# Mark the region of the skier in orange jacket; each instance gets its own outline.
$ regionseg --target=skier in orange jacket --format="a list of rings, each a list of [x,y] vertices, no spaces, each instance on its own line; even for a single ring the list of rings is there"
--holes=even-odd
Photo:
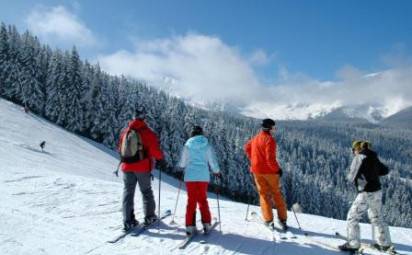
[[[279,165],[276,159],[276,142],[272,135],[275,131],[275,122],[271,119],[264,119],[262,122],[262,130],[245,144],[244,149],[247,156],[251,163],[251,167],[250,169],[254,178],[260,198],[260,204],[263,218],[266,225],[274,227],[272,207],[276,206],[279,223],[283,230],[287,229],[286,220],[287,222],[287,208],[281,192],[280,178],[282,174],[282,170]]]

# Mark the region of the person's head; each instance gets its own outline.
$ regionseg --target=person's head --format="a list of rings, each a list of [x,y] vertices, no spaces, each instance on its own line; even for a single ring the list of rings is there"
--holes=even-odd
[[[361,145],[362,145],[362,141],[358,140],[356,140],[352,142],[352,153],[356,154],[360,152],[362,148]]]
[[[364,150],[370,149],[372,148],[372,144],[371,143],[367,141],[363,141],[360,146],[361,146],[361,149]]]
[[[261,127],[262,125],[262,130],[264,131],[271,132],[269,131],[274,131],[275,129],[275,124],[276,124],[274,120],[270,119],[263,119],[262,122]]]
[[[203,135],[203,130],[199,125],[198,127],[197,125],[193,127],[191,133],[191,137],[193,137],[199,135]]]
[[[133,117],[135,118],[133,119],[137,119],[144,120],[145,118],[145,112],[140,110],[136,110]]]

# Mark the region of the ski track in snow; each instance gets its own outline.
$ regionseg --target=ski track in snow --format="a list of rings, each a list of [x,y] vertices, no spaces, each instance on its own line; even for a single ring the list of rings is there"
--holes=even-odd
[[[187,196],[183,187],[175,219],[176,225],[170,223],[171,218],[166,218],[160,225],[160,231],[156,226],[137,236],[130,235],[114,244],[106,243],[121,232],[122,224],[121,213],[122,181],[112,175],[118,162],[107,149],[89,140],[67,132],[51,123],[36,116],[25,114],[21,107],[0,99],[0,254],[126,254],[210,254],[227,255],[250,254],[259,255],[282,254],[342,254],[313,240],[318,240],[335,246],[343,242],[334,236],[335,231],[345,233],[346,222],[313,215],[298,214],[302,227],[311,235],[307,238],[298,232],[297,238],[278,242],[272,241],[268,231],[256,222],[243,220],[247,205],[230,201],[224,198],[220,201],[222,221],[222,234],[216,229],[208,238],[204,245],[199,242],[202,238],[196,239],[183,250],[179,250],[177,246],[184,237],[184,215]],[[178,182],[163,174],[161,209],[174,209],[177,192]],[[412,229],[391,227],[392,238],[398,250],[405,254],[412,254]],[[140,221],[143,217],[140,193],[137,189],[135,202],[137,217]],[[217,216],[216,196],[209,193],[209,203],[213,216]],[[370,241],[371,229],[369,224],[361,224],[362,236]],[[298,228],[293,216],[289,211],[288,223],[293,228]],[[157,202],[158,179],[156,177],[153,187]],[[40,151],[39,142],[46,140],[45,152]],[[260,212],[258,207],[251,206],[250,211]],[[380,254],[372,250],[367,250],[365,254]]]

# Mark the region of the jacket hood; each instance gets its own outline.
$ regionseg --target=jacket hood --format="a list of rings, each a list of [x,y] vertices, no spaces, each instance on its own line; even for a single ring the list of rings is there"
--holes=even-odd
[[[143,120],[139,119],[135,119],[131,121],[130,121],[128,125],[129,127],[133,129],[137,129],[146,128],[147,126],[145,122]]]
[[[208,140],[205,136],[201,135],[197,135],[187,140],[186,145],[187,146],[190,148],[196,149],[203,148],[208,146]]]
[[[364,149],[359,153],[362,154],[368,157],[374,158],[378,157],[377,156],[376,152],[373,151],[369,149]]]

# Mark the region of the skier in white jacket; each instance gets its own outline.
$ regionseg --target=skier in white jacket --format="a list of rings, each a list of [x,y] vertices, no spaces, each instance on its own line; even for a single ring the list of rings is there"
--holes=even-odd
[[[203,134],[202,128],[198,126],[194,126],[190,137],[186,142],[182,152],[180,161],[178,165],[179,169],[184,171],[184,180],[187,188],[188,198],[186,212],[186,233],[188,236],[193,235],[196,230],[196,208],[198,204],[201,214],[201,219],[204,231],[208,232],[211,226],[211,215],[207,199],[207,191],[210,178],[210,169],[214,175],[220,178],[220,170],[214,151],[207,138]]]

